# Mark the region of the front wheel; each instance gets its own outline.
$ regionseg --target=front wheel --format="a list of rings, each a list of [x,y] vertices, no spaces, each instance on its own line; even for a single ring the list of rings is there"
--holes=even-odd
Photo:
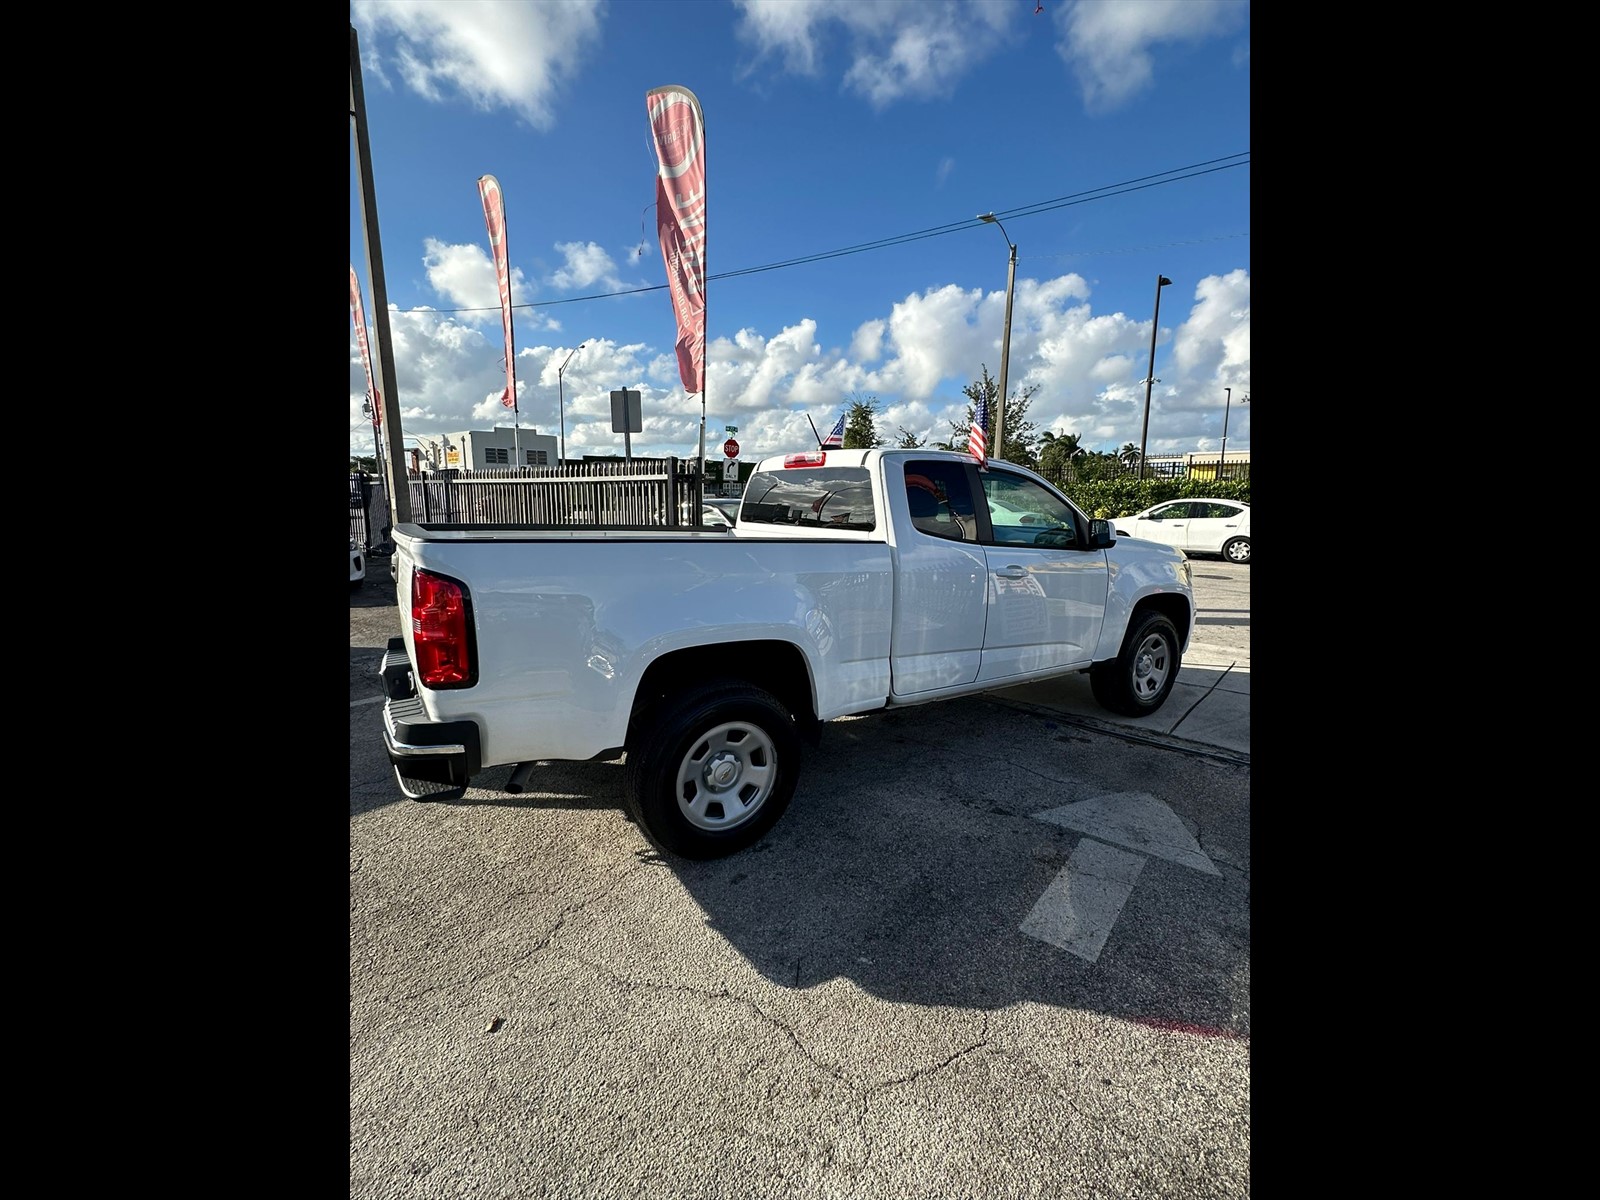
[[[1236,537],[1227,541],[1222,548],[1222,554],[1225,559],[1235,563],[1246,564],[1250,562],[1252,549],[1250,539],[1242,537]]]
[[[755,843],[771,829],[790,802],[796,785],[801,750],[797,731],[790,713],[770,693],[746,684],[709,685],[665,700],[640,719],[628,746],[625,767],[627,809],[655,846],[686,858],[705,859],[728,855]]]
[[[1112,712],[1135,717],[1153,713],[1162,707],[1174,687],[1181,662],[1180,640],[1173,622],[1158,611],[1149,611],[1134,619],[1128,630],[1118,656],[1113,660],[1094,664],[1090,671],[1091,688],[1098,703]]]

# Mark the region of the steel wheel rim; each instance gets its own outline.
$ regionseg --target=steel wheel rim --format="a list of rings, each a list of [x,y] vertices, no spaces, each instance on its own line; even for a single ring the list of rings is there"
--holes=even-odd
[[[710,832],[726,831],[752,819],[772,793],[777,780],[777,751],[771,739],[758,725],[736,721],[715,726],[698,737],[683,756],[677,773],[676,792],[680,814],[695,828]]]
[[[1172,669],[1171,648],[1166,638],[1158,634],[1150,634],[1141,640],[1133,658],[1132,686],[1135,696],[1142,702],[1150,702],[1159,695],[1166,684]]]

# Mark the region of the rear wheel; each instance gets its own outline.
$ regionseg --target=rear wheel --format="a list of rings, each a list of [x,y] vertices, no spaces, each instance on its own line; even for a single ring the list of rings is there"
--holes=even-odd
[[[1229,561],[1242,564],[1249,564],[1251,557],[1251,543],[1248,538],[1236,537],[1227,541],[1222,548],[1222,556]]]
[[[728,855],[755,843],[770,830],[790,803],[797,781],[801,745],[793,719],[783,705],[766,691],[747,684],[709,685],[663,700],[637,721],[628,745],[625,766],[626,800],[630,814],[658,848],[687,858],[704,859]]]
[[[1162,707],[1176,682],[1181,660],[1178,634],[1172,621],[1158,611],[1148,611],[1131,623],[1118,656],[1113,660],[1095,664],[1090,671],[1091,688],[1098,703],[1110,711],[1129,716],[1149,715]]]

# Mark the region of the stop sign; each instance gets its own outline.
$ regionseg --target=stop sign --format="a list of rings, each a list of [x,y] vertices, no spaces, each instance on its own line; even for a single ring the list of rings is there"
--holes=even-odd
[[[730,459],[734,459],[738,457],[740,450],[739,443],[734,439],[730,437],[724,444],[723,449],[726,456]]]

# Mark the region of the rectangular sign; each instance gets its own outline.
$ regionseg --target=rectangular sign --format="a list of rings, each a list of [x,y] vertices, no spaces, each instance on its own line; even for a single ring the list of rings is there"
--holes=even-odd
[[[641,395],[640,391],[623,389],[610,391],[612,414],[612,432],[621,433],[642,432],[642,416]]]

